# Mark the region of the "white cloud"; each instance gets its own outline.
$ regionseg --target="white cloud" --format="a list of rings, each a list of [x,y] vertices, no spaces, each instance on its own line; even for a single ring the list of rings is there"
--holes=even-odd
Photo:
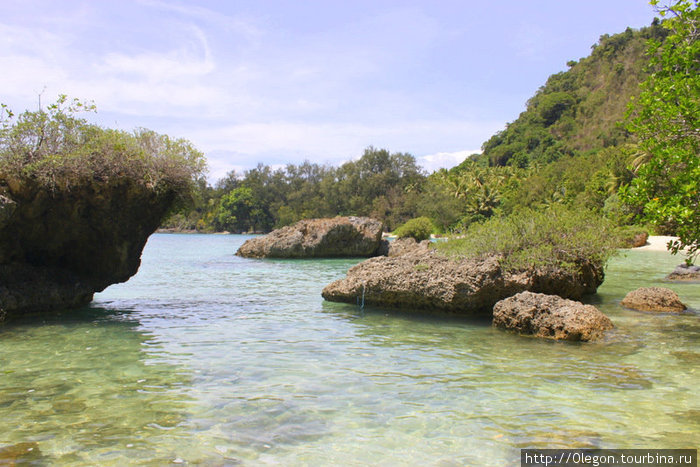
[[[410,121],[406,122],[388,122],[382,125],[375,125],[356,123],[298,123],[282,122],[230,125],[189,131],[184,135],[205,152],[210,163],[210,179],[215,180],[225,175],[234,166],[250,168],[261,162],[269,164],[299,163],[306,159],[317,163],[337,165],[360,156],[368,145],[387,149],[393,152],[407,152],[417,156],[417,163],[429,171],[451,167],[460,163],[469,155],[479,152],[478,150],[451,150],[473,140],[482,141],[500,127],[500,123],[448,121]],[[436,153],[428,152],[434,147],[445,147],[447,151]]]
[[[477,150],[464,150],[452,152],[443,152],[417,157],[417,163],[430,173],[441,168],[449,169],[461,163],[471,155],[480,153],[480,150],[476,149]]]
[[[475,146],[502,127],[502,122],[466,120],[476,113],[463,106],[458,114],[443,114],[431,107],[441,102],[437,83],[408,84],[413,71],[429,53],[441,31],[438,24],[422,11],[408,8],[367,15],[333,27],[315,27],[312,32],[276,28],[262,16],[259,21],[231,16],[191,4],[147,0],[126,4],[124,14],[140,24],[113,23],[109,10],[92,3],[79,17],[56,15],[4,24],[0,17],[0,102],[8,102],[16,111],[32,106],[44,86],[46,102],[61,92],[97,103],[96,122],[126,129],[141,126],[191,140],[209,158],[210,178],[214,180],[233,170],[240,172],[262,162],[270,165],[310,161],[335,165],[357,157],[369,146],[420,155],[418,162],[428,170],[460,163],[462,148]]]
[[[129,75],[144,78],[150,83],[154,84],[181,79],[200,78],[212,72],[215,68],[206,38],[201,30],[195,27],[190,27],[193,36],[201,46],[201,50],[194,50],[190,43],[180,48],[165,52],[150,52],[131,55],[123,53],[108,53],[100,63],[96,65],[96,71],[103,75],[118,76]]]

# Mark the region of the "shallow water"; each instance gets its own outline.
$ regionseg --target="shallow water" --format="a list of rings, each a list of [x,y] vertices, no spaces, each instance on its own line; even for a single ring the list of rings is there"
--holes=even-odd
[[[153,235],[144,251],[141,271],[128,282],[107,288],[90,307],[39,321],[11,322],[0,328],[0,465],[19,459],[40,465],[252,465],[269,464],[292,465],[519,465],[519,449],[526,447],[684,448],[700,446],[700,315],[693,313],[657,315],[622,309],[618,304],[626,292],[640,286],[663,285],[675,289],[687,304],[700,311],[699,284],[663,284],[662,277],[680,261],[664,252],[631,252],[612,261],[599,294],[588,299],[614,320],[616,328],[602,343],[578,344],[544,341],[493,330],[488,321],[439,318],[323,302],[320,289],[360,260],[250,260],[233,256],[244,235]]]

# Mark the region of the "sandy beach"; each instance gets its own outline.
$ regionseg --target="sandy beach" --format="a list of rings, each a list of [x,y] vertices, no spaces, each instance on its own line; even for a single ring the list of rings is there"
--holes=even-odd
[[[639,250],[658,251],[667,251],[667,246],[666,246],[669,241],[677,239],[677,237],[669,236],[650,236],[647,241],[646,245],[641,247],[635,248]]]

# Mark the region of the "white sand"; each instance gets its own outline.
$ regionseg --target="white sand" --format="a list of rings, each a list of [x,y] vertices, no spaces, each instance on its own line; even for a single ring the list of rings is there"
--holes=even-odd
[[[647,245],[640,247],[634,249],[637,250],[660,251],[667,251],[667,246],[666,246],[669,241],[677,239],[677,237],[669,236],[650,236],[647,241]]]

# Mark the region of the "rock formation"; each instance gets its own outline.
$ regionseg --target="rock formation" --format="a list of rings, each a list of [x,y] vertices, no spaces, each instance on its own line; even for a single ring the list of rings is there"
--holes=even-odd
[[[407,237],[405,238],[397,239],[392,242],[388,242],[388,247],[385,256],[395,257],[396,256],[401,256],[409,254],[428,253],[430,250],[431,240],[424,240],[418,243],[413,237]]]
[[[643,287],[628,293],[621,302],[622,306],[640,311],[665,312],[681,312],[687,309],[686,305],[681,302],[677,294],[670,289],[658,287]]]
[[[634,235],[634,236],[631,240],[630,248],[636,248],[641,247],[646,245],[649,236],[647,232],[642,232]]]
[[[68,189],[55,188],[50,190],[27,179],[22,181],[10,180],[0,185],[0,310],[9,315],[30,312],[39,312],[80,306],[90,302],[94,294],[114,283],[123,282],[136,273],[140,264],[141,253],[149,235],[154,232],[175,199],[175,190],[156,191],[137,181],[124,178],[106,182],[85,181]]]
[[[332,257],[367,257],[376,255],[380,247],[383,224],[379,221],[364,217],[337,217],[335,218],[302,220],[293,225],[284,227],[266,235],[248,240],[237,250],[236,255],[251,258],[309,258]]]
[[[494,256],[483,259],[468,259],[456,260],[445,257],[433,251],[424,252],[419,249],[400,256],[371,258],[351,268],[345,278],[335,281],[324,288],[322,295],[328,301],[354,303],[364,294],[366,304],[408,309],[441,311],[462,314],[491,313],[494,303],[523,291],[541,292],[575,299],[589,293],[594,293],[603,280],[603,270],[588,263],[579,265],[577,272],[553,268],[508,272],[501,267],[500,258]]]
[[[610,319],[593,306],[551,295],[527,292],[523,292],[516,295],[500,301],[493,307],[493,326],[500,329],[513,330],[521,334],[558,340],[579,341],[589,341],[599,339],[605,331],[614,327]]]
[[[673,272],[666,277],[667,280],[674,281],[700,281],[700,266],[695,265],[691,265],[681,264],[675,268]]]

